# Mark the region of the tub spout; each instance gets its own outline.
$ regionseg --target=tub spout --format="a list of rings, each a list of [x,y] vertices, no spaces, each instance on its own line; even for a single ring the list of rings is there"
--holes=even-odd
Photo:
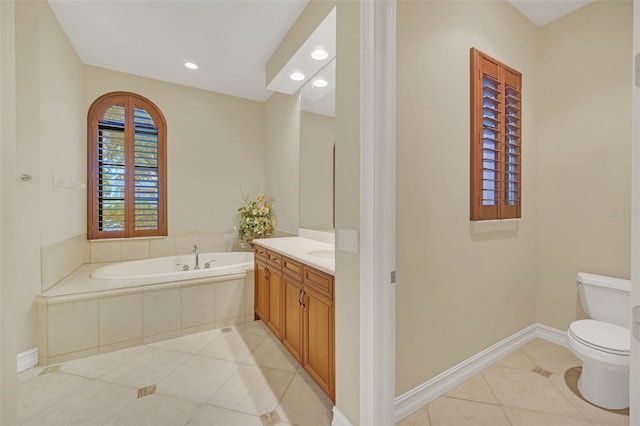
[[[195,253],[195,265],[194,270],[198,270],[200,269],[199,264],[199,253],[198,246],[194,244],[194,248],[193,252]]]

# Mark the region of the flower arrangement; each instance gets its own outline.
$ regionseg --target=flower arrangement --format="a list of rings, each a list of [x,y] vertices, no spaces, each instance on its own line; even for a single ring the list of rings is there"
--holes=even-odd
[[[250,243],[254,239],[267,237],[271,235],[276,224],[276,218],[272,215],[273,201],[265,199],[265,195],[261,193],[254,199],[247,195],[243,197],[245,202],[238,210],[240,218],[240,222],[237,228],[241,246],[244,247],[244,243]]]

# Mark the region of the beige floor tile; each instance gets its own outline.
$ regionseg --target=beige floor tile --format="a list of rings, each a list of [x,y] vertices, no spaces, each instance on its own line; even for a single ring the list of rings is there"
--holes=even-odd
[[[265,338],[244,362],[255,365],[294,372],[296,371],[299,365],[298,363],[288,351],[279,341]]]
[[[437,399],[428,405],[428,409],[431,426],[510,426],[509,421],[504,413],[503,408],[499,406],[444,397]]]
[[[274,411],[290,383],[295,373],[238,363],[238,369],[218,390],[210,401],[210,404],[258,416]]]
[[[137,390],[129,387],[94,380],[81,391],[74,393],[57,404],[34,417],[23,425],[28,426],[59,425],[63,426],[76,425],[102,425],[115,418],[118,414],[132,406],[136,402]]]
[[[430,421],[428,413],[428,407],[425,406],[410,415],[398,423],[396,423],[396,426],[430,426]]]
[[[150,348],[143,346],[138,346],[126,349],[76,360],[62,364],[60,371],[89,378],[98,378],[102,376],[120,365],[145,351]]]
[[[158,383],[157,388],[157,392],[170,395],[177,397],[199,402],[205,402],[211,399],[215,393],[226,380],[237,371],[236,363],[230,361],[200,356],[196,355],[181,365],[174,371]]]
[[[145,351],[122,364],[103,376],[102,380],[138,388],[156,384],[182,364],[192,357],[192,355],[173,351],[169,351],[156,348],[149,348],[149,350]]]
[[[42,366],[36,366],[28,369],[24,370],[17,374],[17,382],[18,386],[23,384],[32,379],[39,376],[40,374],[46,367]]]
[[[22,423],[36,415],[60,402],[65,398],[74,393],[83,391],[92,382],[88,379],[68,374],[54,372],[38,376],[18,386],[17,393],[17,419],[19,424]]]
[[[201,406],[201,404],[156,393],[152,395],[137,399],[131,407],[117,416],[115,419],[107,423],[109,425],[134,426],[185,426]]]
[[[547,378],[533,372],[499,367],[490,367],[482,372],[497,399],[502,405],[544,412],[572,417],[579,417],[579,412],[570,402],[566,396]]]
[[[528,344],[522,347],[522,350],[533,362],[537,366],[557,374],[562,375],[570,368],[582,365],[581,361],[572,354],[568,349],[555,345]]]
[[[295,374],[277,410],[278,416],[281,421],[299,425],[330,425],[333,417],[332,412],[333,403],[329,399],[313,382],[308,375]]]
[[[270,335],[270,331],[264,323],[263,321],[259,320],[249,322],[233,326],[231,327],[236,331],[241,334],[255,334],[263,336],[267,336]]]
[[[197,413],[188,424],[188,426],[235,426],[239,425],[246,426],[263,426],[263,424],[258,416],[251,415],[214,406],[204,405]]]
[[[499,404],[489,387],[485,379],[481,374],[472,377],[449,392],[444,396],[492,404]]]
[[[197,353],[200,355],[235,361],[242,362],[248,359],[252,351],[261,343],[265,340],[264,336],[253,334],[240,334],[232,330],[228,332],[223,332],[222,335],[215,339],[201,350]]]
[[[522,349],[518,349],[494,364],[492,365],[497,367],[512,368],[526,370],[531,370],[537,366],[533,362]]]
[[[629,426],[629,417],[624,415],[609,412],[603,409],[593,405],[577,396],[571,391],[565,382],[565,379],[563,375],[553,375],[549,378],[555,386],[565,395],[570,402],[579,411],[582,418],[601,422],[607,424],[619,426]]]
[[[599,424],[587,420],[561,416],[509,407],[504,407],[505,412],[510,421],[513,426],[599,426]]]
[[[204,332],[188,335],[179,338],[158,342],[151,345],[154,347],[169,350],[195,354],[222,334],[219,330],[211,330]]]

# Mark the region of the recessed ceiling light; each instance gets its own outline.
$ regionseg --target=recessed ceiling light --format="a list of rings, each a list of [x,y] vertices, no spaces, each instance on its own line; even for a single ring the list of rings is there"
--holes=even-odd
[[[322,49],[316,49],[311,53],[311,57],[315,60],[319,60],[317,61],[323,60],[328,58],[328,53],[326,50]]]
[[[191,70],[195,70],[198,69],[198,65],[194,63],[190,62],[185,62],[184,65],[187,68]]]
[[[325,80],[320,78],[313,81],[312,85],[316,87],[321,88],[326,87],[328,84],[329,83]]]
[[[295,81],[301,81],[305,79],[305,75],[303,73],[299,72],[295,72],[291,74],[290,73],[290,78]]]

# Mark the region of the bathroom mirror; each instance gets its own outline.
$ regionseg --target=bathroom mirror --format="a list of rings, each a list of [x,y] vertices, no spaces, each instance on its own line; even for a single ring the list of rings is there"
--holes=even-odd
[[[332,231],[334,227],[334,179],[335,143],[335,58],[308,81],[300,90],[300,158],[299,165],[300,187],[299,226],[303,228],[327,231]]]

